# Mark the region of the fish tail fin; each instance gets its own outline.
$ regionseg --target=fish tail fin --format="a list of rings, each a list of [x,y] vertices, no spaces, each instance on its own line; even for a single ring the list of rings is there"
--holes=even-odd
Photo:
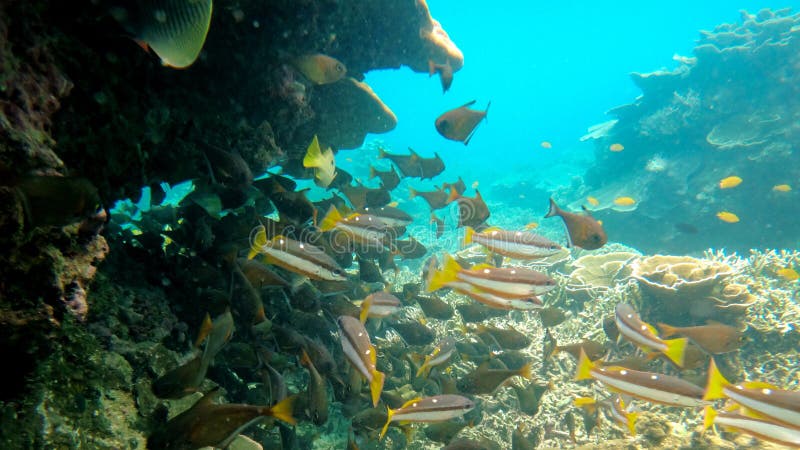
[[[636,437],[636,430],[635,426],[638,418],[639,412],[630,412],[626,414],[626,423],[628,430],[632,436]]]
[[[683,367],[685,354],[685,350],[688,343],[688,338],[680,338],[678,339],[666,340],[667,349],[663,353],[674,363],[679,367]]]
[[[319,144],[318,137],[315,135],[308,147],[305,155],[303,159],[303,167],[307,168],[316,167],[320,167],[322,160],[322,151]]]
[[[588,357],[582,347],[574,379],[576,381],[582,380],[591,379],[592,377],[591,371],[595,364]]]
[[[207,338],[210,332],[213,327],[213,323],[211,319],[210,315],[207,311],[202,323],[196,340],[193,347],[199,348],[204,340]]]
[[[561,210],[552,198],[550,198],[549,201],[549,209],[548,213],[544,216],[546,218],[560,215]]]
[[[461,196],[458,192],[454,187],[450,187],[450,193],[447,199],[446,203],[448,204],[459,199]]]
[[[712,357],[708,372],[708,380],[705,393],[703,397],[704,400],[711,400],[724,398],[723,387],[730,384],[721,373],[718,368],[714,359]]]
[[[466,225],[465,230],[464,243],[465,247],[468,244],[472,243],[475,230],[471,227]]]
[[[440,289],[450,282],[456,280],[460,266],[454,258],[448,254],[446,254],[444,264],[442,270],[432,270],[427,281],[426,292],[433,292]]]
[[[416,190],[410,187],[409,188],[409,198],[412,199],[416,198],[419,194],[420,193]]]
[[[364,301],[361,306],[361,310],[360,313],[359,318],[362,324],[366,322],[372,302],[372,296],[368,296]]]
[[[376,177],[377,175],[377,173],[375,169],[371,164],[370,166],[370,172],[369,177],[368,179],[370,180]]]
[[[260,253],[260,249],[268,243],[266,232],[266,227],[260,226],[256,228],[254,235],[252,233],[251,243],[251,247],[248,253],[248,259],[253,259],[256,255]]]
[[[657,325],[663,336],[661,337],[669,337],[678,334],[678,329],[675,327],[659,322],[658,321]]]
[[[380,399],[380,395],[383,388],[384,383],[385,379],[385,374],[379,371],[375,370],[372,376],[372,380],[370,382],[370,389],[373,407],[377,407],[377,405]]]
[[[430,372],[431,368],[427,363],[427,361],[425,361],[419,368],[415,376],[417,379],[421,376],[428,378],[427,377]]]
[[[714,423],[714,419],[715,419],[718,413],[711,405],[707,405],[704,409],[703,429],[706,430],[711,427]]]
[[[488,112],[491,105],[491,101],[489,101],[485,110],[484,111],[484,121],[485,119],[488,123]]]
[[[300,364],[304,366],[304,367],[308,367],[308,365],[312,363],[311,362],[310,358],[307,353],[305,349],[302,349],[301,359],[300,360]]]
[[[384,148],[380,147],[379,149],[378,147],[378,155],[377,159],[383,159],[387,158],[387,154]]]
[[[532,379],[532,362],[529,362],[523,366],[517,371],[517,375],[529,380]]]
[[[597,402],[594,398],[590,397],[576,397],[573,401],[573,405],[578,408],[582,408],[591,414],[594,414],[597,408]]]
[[[326,215],[325,215],[320,223],[320,229],[323,231],[328,231],[333,229],[343,218],[342,214],[338,210],[335,206],[331,206]]]
[[[297,422],[293,416],[294,402],[297,397],[295,396],[290,396],[278,403],[268,409],[268,415],[269,415],[291,425],[295,425]]]
[[[391,422],[395,411],[390,408],[387,405],[387,420],[381,431],[379,438],[380,441],[383,438],[386,433]]]

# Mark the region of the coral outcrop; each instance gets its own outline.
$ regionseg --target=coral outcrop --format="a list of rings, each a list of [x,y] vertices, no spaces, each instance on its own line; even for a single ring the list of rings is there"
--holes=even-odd
[[[784,99],[796,97],[798,51],[800,44],[800,16],[786,9],[752,14],[742,11],[739,23],[721,25],[710,31],[703,31],[691,58],[675,56],[676,68],[644,74],[634,73],[630,76],[643,93],[632,104],[616,107],[608,112],[615,120],[592,128],[586,138],[594,140],[597,163],[586,172],[585,185],[571,193],[571,200],[582,200],[589,194],[601,200],[597,214],[611,235],[618,234],[628,244],[647,252],[683,253],[713,247],[744,251],[754,247],[794,247],[800,238],[797,227],[792,226],[792,205],[797,202],[796,181],[800,176],[800,154],[791,146],[800,136],[797,120],[800,114],[797,104]],[[624,215],[613,209],[613,197],[625,195],[637,199],[637,209]],[[736,189],[718,188],[719,180],[735,174],[745,180]],[[715,214],[727,210],[739,216],[739,223],[729,223],[719,220]],[[611,152],[608,147],[616,142],[624,145],[624,151]],[[795,190],[788,191],[772,188],[786,183]]]

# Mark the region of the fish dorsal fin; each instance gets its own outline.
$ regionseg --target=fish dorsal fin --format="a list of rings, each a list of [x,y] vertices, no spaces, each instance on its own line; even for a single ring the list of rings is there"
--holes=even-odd
[[[414,398],[405,402],[399,409],[404,409],[412,405],[417,402],[421,401],[424,398],[420,397],[415,397],[417,398]]]
[[[465,108],[471,106],[475,104],[477,100],[472,100],[461,106],[458,108]]]
[[[476,199],[481,201],[481,202],[485,203],[479,191],[477,189],[475,190],[476,194]]]
[[[414,159],[420,159],[420,156],[410,147],[408,147],[409,153],[410,151],[410,156]]]

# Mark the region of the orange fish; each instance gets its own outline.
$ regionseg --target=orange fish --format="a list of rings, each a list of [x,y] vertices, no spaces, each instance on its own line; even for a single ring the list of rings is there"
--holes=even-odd
[[[546,149],[550,149],[552,148],[552,144],[548,141],[542,141],[540,145],[541,145],[542,148]]]
[[[292,65],[299,71],[309,80],[315,84],[319,85],[332,83],[338,81],[344,77],[347,71],[345,65],[336,59],[323,54],[312,54],[300,56],[292,60]]]
[[[730,176],[720,180],[718,185],[720,189],[726,189],[733,188],[739,185],[743,181],[741,177],[735,176]]]
[[[487,115],[491,101],[483,112],[467,108],[477,102],[473,100],[462,106],[446,112],[439,116],[435,122],[435,126],[438,132],[444,137],[451,140],[463,142],[466,146],[474,134],[477,126]]]
[[[740,221],[739,217],[735,214],[731,212],[725,211],[721,211],[716,214],[716,217],[722,221],[728,223],[736,223]]]
[[[618,143],[614,143],[609,146],[609,150],[613,152],[620,152],[624,150],[624,146],[623,145]]]
[[[636,200],[630,197],[619,197],[615,199],[613,203],[618,206],[631,206],[635,204],[636,204]]]
[[[431,59],[428,60],[429,72],[429,76],[433,76],[435,73],[439,73],[441,83],[444,94],[449,90],[453,80],[454,72],[449,60],[444,64],[437,64]]]
[[[584,207],[585,214],[584,215],[567,212],[560,209],[551,197],[550,202],[550,209],[545,218],[549,217],[558,216],[562,218],[567,229],[569,245],[573,245],[588,250],[593,250],[602,247],[607,241],[607,236],[601,224],[589,214],[587,209]]]

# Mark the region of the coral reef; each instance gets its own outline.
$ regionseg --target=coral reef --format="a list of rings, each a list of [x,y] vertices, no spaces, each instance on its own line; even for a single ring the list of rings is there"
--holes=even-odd
[[[619,234],[626,243],[644,251],[674,253],[699,252],[708,247],[745,251],[751,248],[795,247],[800,239],[797,228],[792,226],[792,205],[798,200],[796,191],[774,191],[773,186],[792,183],[800,177],[800,155],[790,145],[798,139],[797,119],[800,112],[794,103],[784,100],[796,96],[798,49],[800,45],[800,15],[785,10],[765,10],[753,15],[742,10],[740,23],[720,25],[711,31],[703,31],[691,57],[675,57],[678,68],[644,74],[634,73],[630,76],[643,93],[634,103],[611,109],[608,113],[616,119],[590,129],[586,138],[594,141],[597,162],[586,173],[585,184],[564,194],[565,199],[582,201],[588,195],[600,200],[597,213],[611,235]],[[636,211],[622,215],[613,210],[613,198],[625,195],[637,199]],[[737,189],[721,190],[717,185],[721,179],[733,174],[745,180]],[[721,211],[729,211],[739,216],[739,223],[725,223],[714,216]],[[614,143],[624,144],[624,151],[611,152],[608,147]]]

